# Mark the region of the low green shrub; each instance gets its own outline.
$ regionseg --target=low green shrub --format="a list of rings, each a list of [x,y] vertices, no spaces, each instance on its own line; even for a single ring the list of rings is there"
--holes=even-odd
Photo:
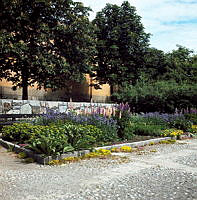
[[[122,119],[117,119],[119,127],[118,132],[118,134],[119,138],[125,140],[129,140],[133,138],[134,136],[134,130],[132,125],[129,119],[130,118],[120,118]]]
[[[118,126],[116,125],[100,124],[102,123],[95,122],[95,123],[94,127],[95,126],[101,130],[102,131],[102,135],[99,136],[100,140],[100,141],[105,142],[114,142],[118,140]]]
[[[18,153],[17,157],[21,159],[27,158],[27,154],[23,152],[19,152],[21,153]]]
[[[148,125],[144,123],[133,123],[132,128],[133,126],[133,133],[136,135],[151,136],[161,136],[162,132],[162,131],[164,128],[163,126],[157,125]]]
[[[170,128],[174,128],[179,129],[184,131],[188,131],[191,127],[192,126],[192,122],[188,120],[184,119],[176,119],[173,121],[169,122],[169,124],[168,124]]]
[[[130,109],[130,105],[129,107],[128,103],[122,103],[117,106],[117,107],[115,119],[116,119],[118,126],[118,136],[120,140],[129,140],[133,138],[134,137],[132,125],[131,127],[130,115],[131,117]]]
[[[81,124],[74,123],[70,122],[64,123],[52,123],[47,126],[38,125],[34,125],[26,123],[15,124],[11,126],[6,126],[2,131],[2,138],[8,141],[12,141],[23,144],[29,144],[24,148],[28,148],[40,154],[51,155],[55,155],[63,153],[68,151],[91,148],[97,144],[102,144],[109,140],[113,141],[111,134],[108,138],[107,133],[107,126],[108,125],[104,126],[105,131],[103,131],[99,128],[93,125]]]
[[[28,141],[28,146],[25,148],[28,148],[40,154],[44,154],[48,156],[51,155],[59,155],[66,152],[73,151],[74,149],[68,142],[68,137],[65,133],[65,130],[62,128],[54,126],[40,126],[40,131],[34,134]]]
[[[101,142],[103,138],[103,134],[102,130],[92,125],[85,125],[66,123],[63,127],[64,131],[65,129],[65,134],[66,134],[68,138],[68,142],[76,149],[84,149],[93,147],[96,143]]]
[[[197,124],[197,114],[195,113],[188,114],[190,113],[184,115],[186,119],[187,120],[188,120],[194,124]]]
[[[2,129],[2,139],[9,141],[14,141],[20,143],[24,143],[30,139],[34,133],[39,131],[40,130],[40,126],[35,126],[29,123],[14,123],[13,125],[9,126],[4,126]]]
[[[130,116],[129,120],[133,123],[143,123],[149,125],[157,125],[165,127],[169,126],[168,125],[168,123],[164,120],[161,118],[157,116],[148,116],[145,114],[135,114],[134,116],[134,114]]]

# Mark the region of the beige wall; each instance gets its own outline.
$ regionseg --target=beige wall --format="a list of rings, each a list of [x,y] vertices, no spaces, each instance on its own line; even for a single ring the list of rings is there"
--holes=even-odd
[[[0,98],[3,99],[22,99],[22,89],[19,89],[19,87],[16,91],[12,90],[12,83],[10,82],[5,81],[7,80],[4,80],[0,81]],[[28,88],[29,98],[31,100],[44,100],[47,93],[45,90],[37,90],[36,87],[30,87]]]
[[[96,90],[88,85],[91,83],[91,79],[88,74],[86,77],[86,81],[85,81],[81,84],[75,83],[73,86],[72,93],[72,97],[73,101],[84,101],[88,102],[92,99],[93,102],[108,102],[110,98],[110,86],[106,84],[101,86],[101,89]],[[60,90],[53,92],[51,90],[45,91],[44,89],[40,90],[37,90],[36,87],[30,87],[28,88],[29,96],[29,100],[52,100],[69,101],[69,98],[67,94],[66,89],[64,90]],[[15,91],[12,90],[12,83],[5,80],[1,80],[3,81],[0,81],[0,98],[3,99],[22,99],[22,90],[18,89]]]

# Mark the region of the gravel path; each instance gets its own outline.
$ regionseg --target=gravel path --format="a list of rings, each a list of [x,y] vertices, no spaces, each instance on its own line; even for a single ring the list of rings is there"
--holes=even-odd
[[[129,153],[123,155],[119,154],[120,158],[112,159],[98,159],[84,160],[80,162],[68,164],[61,166],[43,166],[36,164],[25,164],[15,157],[15,154],[7,152],[4,148],[0,148],[0,200],[133,200],[168,200],[172,199],[185,200],[197,200],[197,139],[180,141],[176,144],[167,144],[148,146],[144,148],[141,152]]]

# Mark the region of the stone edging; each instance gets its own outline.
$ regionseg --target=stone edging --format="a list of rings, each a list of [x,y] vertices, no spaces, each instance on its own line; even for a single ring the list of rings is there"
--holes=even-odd
[[[100,147],[95,148],[95,150],[104,149],[111,150],[109,149],[115,148],[119,148],[123,146],[129,146],[135,148],[133,147],[138,147],[148,145],[153,142],[156,143],[154,144],[161,142],[159,141],[168,140],[172,138],[170,137],[162,137],[164,138],[159,138],[151,139],[143,141],[136,142],[130,143],[125,143],[108,146]]]
[[[32,151],[28,149],[26,149],[18,145],[0,139],[0,144],[4,147],[13,151],[17,153],[23,152],[27,154],[27,156],[33,158],[37,163],[45,165],[49,163],[50,161],[54,160],[58,160],[69,157],[77,157],[82,156],[88,153],[90,153],[90,150],[84,150],[71,152],[63,154],[59,156],[53,156],[43,157],[42,155],[36,154]],[[124,143],[115,145],[100,147],[95,148],[95,150],[104,149],[119,148],[123,146],[138,147],[147,145],[151,143],[158,143],[163,140],[167,140],[172,139],[169,137],[165,137],[163,138],[159,138],[142,141],[130,143]]]
[[[28,149],[26,149],[18,145],[5,141],[1,139],[0,140],[0,145],[1,145],[6,148],[11,150],[12,151],[17,153],[24,152],[29,157],[33,158],[37,163],[45,165],[49,163],[50,161],[55,160],[59,160],[68,157],[77,157],[82,156],[90,152],[90,150],[86,150],[70,152],[65,154],[61,154],[60,156],[53,156],[43,157],[42,155],[36,154],[32,151]]]

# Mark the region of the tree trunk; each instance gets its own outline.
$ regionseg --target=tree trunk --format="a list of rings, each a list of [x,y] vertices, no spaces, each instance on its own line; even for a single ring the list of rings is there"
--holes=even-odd
[[[26,84],[24,87],[23,85],[22,92],[22,100],[28,100],[28,86]]]
[[[28,77],[26,73],[23,73],[22,76],[22,100],[28,100]]]

